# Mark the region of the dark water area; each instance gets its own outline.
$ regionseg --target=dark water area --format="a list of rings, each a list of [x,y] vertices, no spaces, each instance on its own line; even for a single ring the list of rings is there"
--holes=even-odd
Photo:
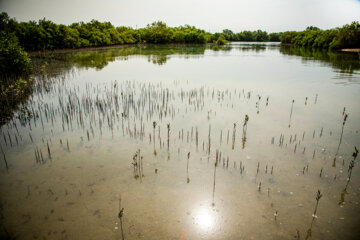
[[[238,43],[223,46],[185,45],[151,45],[32,55],[32,60],[37,70],[33,75],[34,86],[26,101],[14,111],[14,117],[1,127],[0,138],[1,151],[0,172],[0,234],[1,238],[32,239],[123,239],[164,239],[356,239],[360,237],[359,224],[360,179],[359,160],[353,153],[360,144],[360,63],[358,54],[331,52],[282,46],[277,43]]]

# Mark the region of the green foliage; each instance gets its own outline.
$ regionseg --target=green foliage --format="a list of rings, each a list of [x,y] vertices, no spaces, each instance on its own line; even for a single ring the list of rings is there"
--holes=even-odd
[[[298,32],[286,32],[281,35],[281,43],[288,44],[292,44],[296,46],[307,47],[321,48],[330,49],[353,48],[360,48],[360,26],[359,22],[354,22],[349,25],[344,25],[343,27],[334,29],[326,30],[320,30],[319,28],[311,26],[304,31]]]
[[[309,26],[305,29],[308,30],[320,30],[318,27],[314,26]]]
[[[280,42],[281,37],[281,33],[270,33],[269,36],[269,41],[274,42]]]
[[[139,29],[135,29],[128,27],[115,27],[109,22],[101,22],[94,20],[87,23],[81,22],[72,24],[68,26],[60,24],[56,24],[46,19],[42,19],[38,21],[18,22],[14,19],[10,19],[6,13],[0,13],[0,27],[2,34],[7,36],[12,35],[17,39],[18,44],[27,51],[37,51],[69,48],[94,47],[125,44],[151,43],[156,44],[179,43],[191,43],[202,44],[210,42],[223,44],[227,41],[254,41],[258,42],[273,41],[280,41],[285,44],[293,44],[298,46],[336,49],[341,48],[359,47],[360,31],[360,26],[358,22],[354,22],[341,28],[329,30],[322,30],[313,26],[309,26],[305,31],[299,32],[271,33],[269,34],[265,31],[260,30],[254,31],[244,31],[237,33],[225,28],[221,33],[216,33],[212,34],[188,25],[177,27],[169,27],[164,22],[158,21]]]
[[[211,41],[211,34],[204,31],[188,25],[177,27],[168,27],[164,22],[158,21],[136,30],[129,27],[115,27],[109,22],[101,22],[94,20],[87,23],[81,22],[72,24],[68,26],[62,24],[58,25],[48,20],[44,19],[38,21],[20,22],[10,18],[5,12],[0,15],[0,26],[3,32],[13,34],[17,38],[20,45],[27,51],[34,51],[49,50],[69,48],[94,47],[114,45],[125,44],[148,43],[160,44],[171,43],[194,43],[203,44]]]
[[[0,126],[12,117],[14,111],[13,110],[18,108],[19,104],[26,101],[31,92],[33,85],[31,79],[28,78],[31,68],[31,64],[30,59],[25,51],[19,46],[16,37],[12,34],[6,35],[1,31],[0,44],[0,87],[1,85],[0,94],[0,104],[1,108],[0,115]]]
[[[0,126],[7,122],[13,116],[14,110],[19,108],[21,103],[25,103],[30,95],[32,91],[33,87],[33,83],[32,79],[28,78],[28,76],[18,77],[20,76],[12,76],[8,77],[0,77],[0,84],[1,87],[0,92],[0,104],[1,108],[0,115]]]
[[[222,33],[225,37],[226,40],[229,41],[237,41],[237,37],[236,34],[234,34],[231,30],[227,29],[224,29]]]
[[[238,41],[257,42],[262,42],[269,41],[270,39],[270,37],[266,31],[259,30],[255,31],[245,31],[234,34],[231,30],[226,29],[221,33],[225,35],[225,39],[229,41]],[[279,39],[273,38],[273,41],[279,41]]]
[[[64,49],[68,48],[73,49],[85,47],[94,47],[125,44],[150,43],[156,44],[179,43],[189,43],[204,44],[210,42],[219,42],[220,45],[228,41],[270,41],[270,36],[264,31],[247,31],[235,33],[228,29],[224,29],[222,33],[218,33],[212,34],[188,25],[177,27],[169,27],[164,22],[158,21],[139,29],[133,29],[129,27],[115,27],[109,22],[101,22],[94,20],[87,23],[82,22],[74,23],[68,26],[61,24],[56,24],[51,21],[44,19],[38,21],[18,22],[14,19],[10,19],[6,13],[1,13],[0,18],[0,28],[2,32],[14,34],[20,45],[27,51],[36,51],[60,49]],[[279,37],[273,37],[271,41],[278,41]],[[224,36],[219,39],[220,35]]]
[[[16,75],[14,76],[19,76],[29,72],[31,69],[31,63],[30,59],[27,54],[19,45],[16,37],[12,34],[5,34],[4,32],[0,32],[0,78]]]
[[[20,46],[16,35],[11,31],[17,23],[13,20],[5,13],[1,13],[0,16],[0,88],[0,104],[1,108],[0,115],[0,126],[12,117],[14,109],[18,108],[19,103],[24,102],[30,94],[33,86],[31,79],[28,78],[31,68],[31,61],[24,49]]]
[[[217,45],[225,45],[223,44],[227,43],[227,41],[224,34],[221,34],[218,38],[216,42]]]
[[[15,20],[9,18],[9,16],[5,13],[1,13],[0,16],[0,78],[2,79],[6,77],[15,76],[13,75],[19,76],[25,73],[29,73],[31,69],[31,63],[30,59],[27,54],[19,44],[18,40],[14,32],[12,32],[16,25],[17,24]]]

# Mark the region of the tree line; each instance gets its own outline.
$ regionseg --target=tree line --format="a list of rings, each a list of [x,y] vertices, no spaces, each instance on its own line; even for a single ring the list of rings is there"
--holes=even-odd
[[[160,21],[149,24],[145,28],[135,29],[123,26],[119,27],[114,26],[109,22],[101,22],[94,20],[87,23],[82,22],[74,23],[70,25],[56,24],[49,20],[43,19],[38,21],[18,22],[14,19],[10,18],[6,13],[1,13],[0,18],[0,28],[2,32],[12,35],[16,38],[19,44],[27,51],[49,50],[69,48],[95,47],[104,46],[125,44],[146,43],[162,44],[167,43],[197,43],[202,44],[215,41],[212,34],[188,25],[177,27],[169,27],[164,23]]]
[[[3,12],[0,16],[0,26],[1,32],[12,35],[16,38],[19,44],[27,51],[50,50],[57,49],[72,48],[93,47],[124,44],[147,43],[161,44],[168,43],[195,43],[200,44],[221,42],[232,41],[280,41],[279,34],[269,34],[264,31],[246,31],[234,34],[231,30],[223,30],[223,32],[213,34],[189,25],[174,27],[168,27],[165,23],[160,21],[149,24],[145,28],[135,29],[128,27],[115,27],[109,22],[101,22],[94,20],[87,23],[82,22],[74,23],[70,25],[56,24],[49,20],[43,19],[38,21],[18,22],[14,19],[9,17],[8,14]]]
[[[293,31],[286,32],[282,33],[281,38],[281,44],[291,44],[296,46],[317,48],[328,49],[358,48],[360,48],[360,26],[359,22],[352,22],[351,24],[347,24],[339,28],[332,29],[326,30],[322,30],[318,28],[313,26],[307,27],[307,30],[297,32]]]
[[[243,31],[238,33],[234,33],[234,32],[228,29],[224,29],[222,33],[223,34],[225,35],[226,40],[231,41],[236,41],[257,42],[265,42],[269,41],[274,42],[280,42],[281,34],[282,33],[271,33],[269,34],[265,31],[260,30],[254,31]],[[219,34],[221,33],[215,33],[215,35]]]

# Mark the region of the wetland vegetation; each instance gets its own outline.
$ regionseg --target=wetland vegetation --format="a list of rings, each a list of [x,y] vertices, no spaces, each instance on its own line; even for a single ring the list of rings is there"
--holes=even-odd
[[[159,21],[142,29],[119,28],[95,21],[64,26],[46,21],[20,23],[8,18],[6,24],[45,34],[58,31],[77,37],[74,45],[68,44],[69,48],[106,45],[106,36],[111,36],[111,44],[122,44],[128,41],[142,41],[158,43],[170,43],[161,35],[166,33],[184,40],[191,34],[191,44],[155,44],[120,46],[109,48],[51,52],[33,52],[28,55],[24,50],[58,49],[61,38],[44,38],[36,44],[22,45],[22,38],[16,33],[13,37],[12,48],[20,56],[31,59],[32,69],[16,77],[20,83],[2,82],[2,91],[12,85],[9,95],[1,95],[0,163],[0,237],[7,239],[142,239],[263,239],[356,239],[360,237],[359,228],[360,175],[358,160],[360,111],[358,106],[360,86],[359,54],[336,52],[313,48],[303,48],[263,42],[283,36],[257,31],[256,42],[233,42],[225,44],[197,44],[211,41],[232,41],[252,34],[234,34],[228,29],[216,35],[191,27],[170,28]],[[98,41],[83,36],[97,35],[97,27],[101,28]],[[85,29],[94,31],[89,35],[79,33]],[[30,61],[23,60],[26,70]]]

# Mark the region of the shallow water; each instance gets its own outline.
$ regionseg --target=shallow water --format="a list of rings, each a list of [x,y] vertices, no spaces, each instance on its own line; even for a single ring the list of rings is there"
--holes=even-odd
[[[119,211],[124,208],[121,220],[125,239],[293,239],[355,239],[360,237],[359,223],[360,175],[357,158],[349,181],[348,169],[355,146],[360,147],[360,107],[360,64],[358,55],[322,52],[281,46],[277,44],[234,43],[223,47],[210,46],[151,46],[119,48],[33,56],[33,62],[40,66],[44,64],[44,70],[35,75],[36,86],[23,111],[17,111],[13,120],[1,127],[0,142],[6,161],[0,162],[1,216],[1,236],[22,239],[122,239]],[[322,192],[315,218],[313,217],[318,189]],[[246,114],[250,118],[244,126]],[[348,117],[343,126],[345,113]]]

